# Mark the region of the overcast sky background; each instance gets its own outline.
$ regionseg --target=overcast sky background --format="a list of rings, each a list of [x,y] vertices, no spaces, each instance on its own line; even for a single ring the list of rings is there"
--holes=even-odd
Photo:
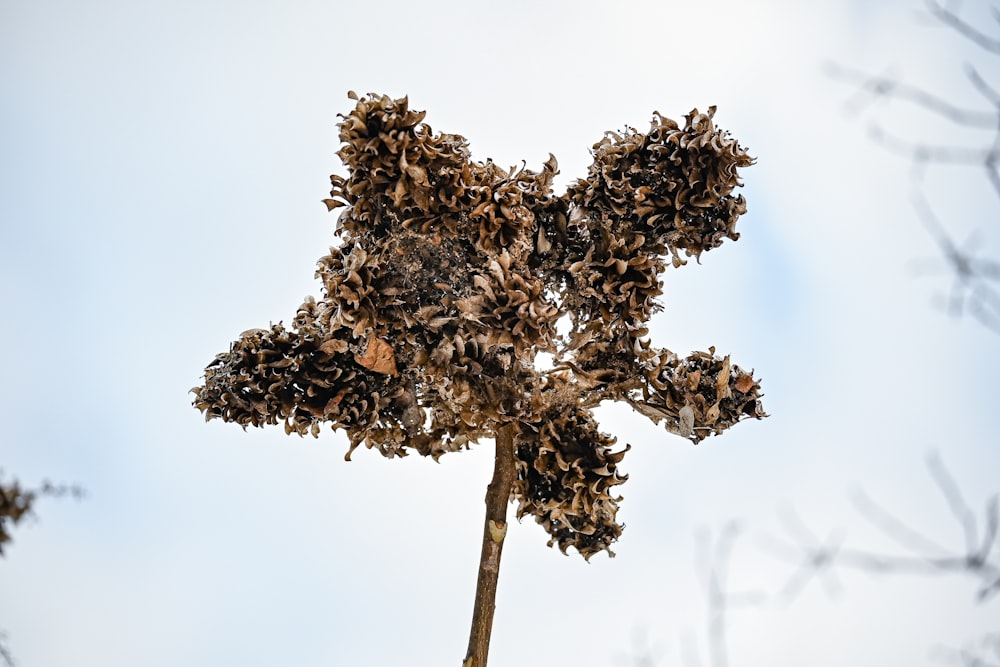
[[[950,320],[934,305],[948,281],[914,272],[914,262],[937,254],[909,204],[909,167],[865,137],[869,120],[880,119],[903,137],[944,138],[937,120],[901,107],[876,105],[861,117],[844,115],[854,90],[823,75],[826,60],[896,75],[974,101],[959,71],[970,58],[1000,85],[995,64],[925,17],[919,0],[634,2],[195,2],[0,0],[0,350],[0,462],[6,479],[77,482],[89,491],[84,502],[42,500],[0,564],[0,626],[21,666],[458,665],[465,653],[481,536],[483,494],[493,466],[490,444],[440,460],[387,460],[367,450],[345,463],[346,438],[326,430],[317,441],[202,420],[188,393],[206,364],[244,330],[291,318],[305,294],[318,294],[314,264],[333,242],[335,215],[325,211],[329,173],[338,172],[336,114],[352,108],[347,90],[406,95],[434,129],[466,135],[476,158],[538,169],[551,151],[560,160],[560,186],[585,173],[591,146],[605,130],[647,126],[653,109],[678,120],[693,107],[719,106],[716,118],[760,159],[744,173],[749,211],[738,227],[744,236],[665,276],[664,310],[652,324],[653,343],[684,353],[712,345],[761,377],[770,419],[742,424],[696,448],[622,407],[601,409],[602,428],[630,444],[620,517],[627,525],[614,558],[562,556],[533,521],[512,525],[505,547],[491,653],[491,665],[623,665],[646,652],[672,666],[697,652],[708,666],[706,597],[696,562],[696,534],[716,534],[732,518],[746,527],[732,557],[731,588],[766,593],[762,606],[733,610],[728,623],[730,665],[931,665],[936,646],[959,647],[1000,626],[1000,600],[976,606],[974,580],[841,573],[839,595],[812,581],[790,604],[776,596],[796,569],[763,551],[764,534],[781,534],[780,508],[792,506],[822,539],[841,529],[849,546],[892,552],[895,546],[861,520],[848,496],[858,486],[932,537],[960,548],[964,538],[926,471],[925,454],[936,448],[977,510],[1000,487],[996,393],[1000,340],[970,320]],[[998,254],[997,201],[976,172],[938,169],[927,194],[957,235],[984,228],[983,246]]]

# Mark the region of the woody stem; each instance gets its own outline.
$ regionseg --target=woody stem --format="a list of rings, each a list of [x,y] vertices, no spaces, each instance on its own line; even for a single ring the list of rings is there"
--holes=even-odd
[[[507,528],[506,515],[515,475],[514,445],[515,425],[509,424],[499,428],[495,436],[496,450],[494,474],[486,492],[486,515],[469,645],[463,667],[486,667],[495,607],[495,602],[502,547]]]

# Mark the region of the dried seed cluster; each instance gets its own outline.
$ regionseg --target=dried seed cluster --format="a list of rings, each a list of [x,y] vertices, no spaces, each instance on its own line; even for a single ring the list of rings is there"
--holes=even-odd
[[[739,183],[737,169],[753,161],[734,139],[713,126],[714,111],[688,114],[684,128],[656,114],[650,132],[609,133],[595,148],[589,175],[558,197],[551,191],[558,164],[551,156],[538,172],[473,161],[464,137],[434,132],[404,98],[351,95],[357,106],[338,123],[347,177],[333,175],[328,209],[341,209],[336,228],[341,242],[318,262],[323,298],[304,302],[288,330],[280,324],[248,331],[206,369],[204,385],[194,389],[196,406],[211,418],[255,426],[283,422],[287,432],[316,435],[324,421],[347,432],[353,450],[363,444],[393,458],[412,450],[435,458],[492,434],[503,424],[517,423],[518,480],[513,491],[521,515],[533,514],[564,552],[571,545],[586,557],[609,547],[622,531],[615,519],[618,500],[609,490],[626,479],[616,469],[625,451],[611,453],[613,439],[599,432],[590,409],[603,400],[625,400],[642,413],[695,442],[746,417],[763,417],[757,381],[713,352],[684,358],[650,347],[644,324],[654,310],[668,256],[674,266],[736,237],[735,221],[746,208],[742,197],[731,195]],[[556,367],[542,371],[534,363],[537,352],[555,353]],[[565,313],[572,318],[572,331],[558,336],[554,324]]]
[[[574,401],[562,401],[549,406],[534,422],[522,424],[516,447],[516,462],[518,474],[513,493],[518,502],[518,518],[532,514],[550,535],[549,545],[557,544],[564,554],[571,545],[587,558],[603,550],[610,552],[610,545],[621,535],[622,527],[615,521],[620,497],[611,494],[612,487],[623,483],[628,477],[619,473],[617,466],[629,447],[617,452],[610,451],[616,439],[599,432],[592,414]]]
[[[712,434],[719,434],[745,417],[762,418],[767,415],[762,410],[759,385],[752,375],[730,362],[729,355],[721,359],[714,354],[714,347],[708,353],[696,352],[683,359],[666,351],[660,353],[656,365],[645,369],[640,401],[629,396],[626,400],[640,412],[657,422],[664,421],[668,429],[697,443]]]
[[[657,306],[653,300],[661,292],[659,278],[669,254],[675,267],[686,263],[679,253],[697,257],[721,244],[726,237],[736,241],[735,221],[747,210],[744,198],[730,194],[740,184],[737,168],[751,165],[753,160],[737,141],[713,125],[714,106],[705,114],[692,110],[683,128],[656,113],[648,135],[629,128],[624,134],[610,132],[593,148],[594,160],[586,179],[575,182],[566,195],[570,209],[569,226],[553,269],[567,286],[564,306],[580,321],[630,329],[641,328]]]

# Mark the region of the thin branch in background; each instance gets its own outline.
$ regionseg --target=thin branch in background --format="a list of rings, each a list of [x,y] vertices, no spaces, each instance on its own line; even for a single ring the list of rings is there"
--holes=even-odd
[[[964,67],[966,75],[972,85],[985,100],[993,105],[996,109],[1000,109],[1000,93],[996,89],[992,87],[972,64],[966,63]],[[989,127],[996,128],[996,113],[992,112],[988,115],[991,116],[990,120]]]
[[[859,86],[859,91],[852,99],[845,103],[845,110],[852,115],[858,115],[864,111],[864,107],[881,98],[893,98],[913,104],[945,118],[956,124],[975,128],[994,129],[996,125],[996,112],[962,108],[935,94],[904,82],[890,75],[870,75],[863,71],[850,68],[834,63],[828,62],[823,65],[824,72],[830,77]]]
[[[1000,550],[998,546],[998,524],[1000,520],[1000,500],[996,494],[987,501],[980,530],[979,519],[966,503],[957,484],[936,453],[927,458],[931,476],[962,531],[964,544],[956,548],[949,548],[926,536],[880,505],[861,489],[852,494],[852,500],[862,517],[902,549],[903,553],[889,554],[842,547],[839,541],[819,547],[813,531],[803,530],[804,524],[797,519],[788,532],[798,543],[798,549],[807,556],[806,563],[816,571],[831,569],[838,566],[877,573],[944,574],[962,574],[977,580],[979,585],[976,595],[977,602],[983,603],[1000,591]],[[786,587],[794,590],[797,572]]]
[[[17,667],[13,656],[6,645],[7,634],[0,630],[0,660],[8,667]]]
[[[974,26],[965,21],[950,9],[933,0],[927,0],[926,4],[931,14],[943,24],[951,28],[969,41],[992,53],[1000,54],[1000,40],[984,33]]]
[[[960,649],[945,647],[937,647],[933,655],[941,662],[960,665],[967,667],[1000,667],[1000,633],[990,633],[979,638],[976,642],[972,642]]]
[[[728,615],[732,609],[760,605],[765,595],[757,591],[734,593],[730,591],[728,582],[730,561],[735,542],[742,533],[742,526],[735,520],[725,524],[713,544],[712,535],[706,530],[700,531],[696,538],[696,563],[701,573],[707,600],[707,641],[710,667],[728,667],[728,653],[726,632]],[[697,658],[697,651],[685,651],[685,664],[701,665]]]
[[[11,541],[10,530],[28,517],[33,516],[33,506],[37,499],[44,496],[57,498],[69,495],[78,500],[84,497],[85,492],[81,486],[61,484],[57,485],[45,480],[39,488],[23,488],[16,478],[7,483],[2,481],[2,469],[0,469],[0,556],[4,556],[4,546]]]
[[[850,494],[852,502],[861,515],[865,519],[884,535],[901,547],[913,553],[921,554],[921,560],[929,561],[947,558],[950,554],[949,550],[910,527],[893,514],[884,508],[873,499],[861,488],[857,488]]]
[[[993,149],[981,149],[958,146],[938,145],[910,142],[894,135],[876,123],[869,126],[869,137],[885,149],[899,156],[910,160],[918,170],[916,173],[923,174],[928,163],[964,166],[977,166],[996,161]]]
[[[831,566],[842,546],[845,536],[843,531],[835,529],[824,543],[817,536],[806,524],[791,506],[786,506],[778,510],[778,515],[784,529],[796,542],[791,546],[772,537],[765,536],[765,549],[782,559],[797,563],[798,567],[789,578],[777,597],[784,603],[788,604],[800,595],[811,580],[819,579],[827,595],[834,598],[841,593],[842,586]]]
[[[959,249],[930,210],[924,198],[923,191],[926,175],[930,166],[955,166],[980,170],[1000,201],[1000,93],[972,64],[963,64],[964,74],[985,108],[971,108],[948,99],[939,94],[903,81],[893,73],[873,74],[829,62],[823,69],[829,77],[856,87],[857,92],[845,102],[844,109],[848,115],[857,116],[878,100],[896,101],[931,113],[952,126],[989,132],[977,146],[970,147],[908,140],[886,129],[884,124],[872,121],[868,132],[873,141],[887,151],[908,160],[912,164],[911,183],[918,214],[935,239],[955,279],[948,302],[948,312],[954,317],[969,315],[992,332],[1000,334],[1000,262],[975,257],[973,252]],[[926,5],[930,16],[937,24],[947,26],[965,40],[1000,56],[1000,37],[989,34],[958,15],[959,4],[943,4],[938,0],[927,0]],[[991,9],[992,17],[1000,23],[1000,10]]]
[[[645,628],[640,628],[634,631],[632,639],[632,649],[628,655],[620,656],[615,660],[619,664],[623,664],[629,667],[657,667],[660,663],[660,657],[663,653],[662,647],[650,644],[648,632]]]
[[[966,553],[973,554],[978,552],[979,544],[976,516],[966,503],[957,484],[942,462],[938,453],[932,451],[927,458],[927,465],[931,475],[945,499],[953,515],[962,527],[966,543]]]
[[[978,320],[982,325],[996,333],[1000,333],[1000,294],[993,283],[1000,283],[1000,262],[979,258],[975,254],[979,245],[977,235],[972,235],[962,247],[955,243],[940,222],[921,192],[915,191],[912,197],[912,203],[922,222],[938,246],[948,270],[953,274],[954,280],[947,308],[949,315],[956,318],[967,312]]]
[[[765,534],[765,549],[780,559],[798,561],[799,569],[792,574],[779,597],[789,600],[796,596],[810,580],[819,576],[832,577],[837,567],[883,574],[904,573],[930,575],[955,574],[969,576],[977,580],[979,585],[975,597],[977,603],[983,604],[1000,591],[1000,496],[993,494],[986,503],[981,522],[965,500],[959,484],[935,451],[926,457],[930,476],[963,534],[963,546],[950,549],[919,531],[879,504],[861,489],[851,496],[860,514],[881,533],[902,549],[904,553],[890,554],[843,547],[843,537],[837,530],[822,544],[814,531],[791,507],[779,511],[779,519],[793,545]],[[933,656],[941,661],[966,667],[1000,667],[1000,632],[987,635],[960,649],[937,647]]]
[[[10,530],[26,518],[33,515],[34,502],[41,496],[57,497],[70,496],[78,500],[84,498],[85,492],[81,486],[63,484],[55,485],[45,480],[39,488],[31,489],[22,487],[16,479],[6,482],[2,480],[2,470],[0,470],[0,556],[4,555],[4,545],[11,541]],[[16,667],[12,653],[6,644],[7,634],[0,630],[0,664],[10,667]]]

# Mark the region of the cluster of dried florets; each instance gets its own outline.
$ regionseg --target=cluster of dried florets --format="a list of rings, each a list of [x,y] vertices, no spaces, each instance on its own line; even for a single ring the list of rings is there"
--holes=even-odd
[[[619,473],[617,466],[629,447],[613,453],[614,438],[600,432],[590,411],[573,400],[563,400],[548,406],[534,421],[522,423],[516,446],[517,479],[514,484],[514,496],[518,501],[518,518],[532,514],[551,536],[549,545],[557,544],[564,553],[571,545],[587,558],[602,550],[610,550],[610,546],[623,531],[616,518],[620,497],[611,494],[612,487],[624,482],[628,477]]]
[[[290,330],[279,325],[247,332],[206,369],[204,385],[195,389],[195,405],[207,415],[250,426],[283,422],[288,432],[316,434],[324,421],[348,432],[352,450],[363,444],[393,458],[412,450],[435,457],[461,449],[507,424],[517,425],[518,480],[513,491],[521,515],[533,514],[563,550],[573,545],[585,556],[607,549],[620,533],[612,487],[625,480],[616,470],[624,452],[610,453],[614,440],[598,431],[590,409],[603,400],[625,400],[642,413],[695,442],[746,417],[762,417],[759,386],[752,376],[711,353],[683,358],[651,347],[644,335],[669,255],[675,267],[684,263],[679,253],[696,256],[737,235],[733,228],[746,203],[730,194],[739,183],[736,169],[753,161],[735,140],[712,124],[713,111],[689,114],[684,127],[657,115],[649,133],[612,134],[596,145],[590,175],[557,198],[550,188],[558,167],[553,157],[537,172],[472,161],[465,138],[451,134],[435,134],[405,99],[352,95],[357,107],[338,124],[347,177],[333,176],[329,209],[342,208],[337,224],[342,243],[318,262],[324,297],[302,304]],[[556,367],[541,371],[534,362],[537,352],[554,353]],[[558,336],[555,322],[568,313],[573,330]]]

